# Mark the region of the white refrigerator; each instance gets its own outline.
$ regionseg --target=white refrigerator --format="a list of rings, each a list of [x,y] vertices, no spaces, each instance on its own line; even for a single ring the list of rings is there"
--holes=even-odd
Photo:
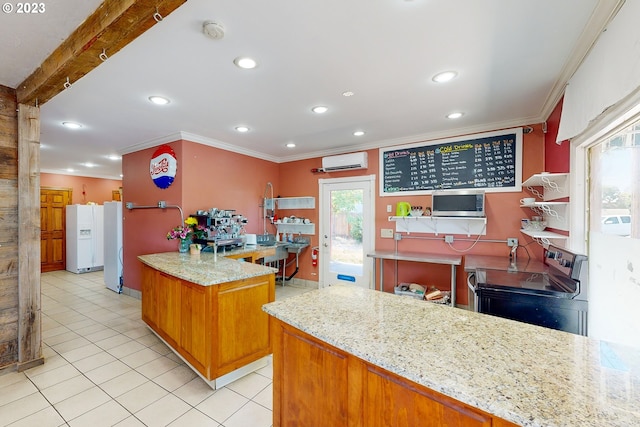
[[[103,270],[104,263],[103,258],[104,251],[103,240],[103,206],[97,205],[68,205],[66,208],[66,270],[75,273],[82,273]]]
[[[104,202],[104,279],[106,287],[111,290],[118,293],[122,293],[123,250],[123,238],[122,234],[123,222],[123,217],[122,202],[114,202]]]

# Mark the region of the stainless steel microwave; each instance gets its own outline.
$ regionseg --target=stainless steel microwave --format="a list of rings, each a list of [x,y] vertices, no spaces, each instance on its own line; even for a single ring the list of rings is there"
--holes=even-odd
[[[472,217],[485,217],[485,192],[482,190],[474,190],[441,190],[432,192],[432,216]]]

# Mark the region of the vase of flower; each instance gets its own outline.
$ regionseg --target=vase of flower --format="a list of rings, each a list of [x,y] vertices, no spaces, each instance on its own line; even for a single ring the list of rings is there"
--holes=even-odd
[[[192,217],[189,217],[184,221],[185,225],[175,227],[167,233],[167,239],[170,240],[174,239],[179,240],[179,253],[188,253],[193,239],[206,239],[206,227],[199,225],[197,219]]]
[[[179,242],[179,252],[181,253],[185,253],[189,252],[191,241],[188,239],[180,239]]]

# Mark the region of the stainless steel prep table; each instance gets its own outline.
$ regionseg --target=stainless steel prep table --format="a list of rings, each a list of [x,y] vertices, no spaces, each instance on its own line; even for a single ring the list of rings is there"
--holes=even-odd
[[[451,265],[451,306],[455,308],[456,280],[456,266],[461,265],[462,261],[462,256],[425,253],[411,252],[377,251],[367,254],[367,256],[373,258],[373,280],[375,288],[376,276],[376,260],[380,260],[380,291],[384,291],[384,287],[383,283],[384,277],[384,260],[408,261],[434,264]]]
[[[543,262],[533,259],[518,259],[514,264],[509,260],[508,256],[472,255],[466,255],[464,262],[464,270],[467,272],[474,272],[478,269],[511,271],[537,273],[541,273],[546,271],[546,267]]]

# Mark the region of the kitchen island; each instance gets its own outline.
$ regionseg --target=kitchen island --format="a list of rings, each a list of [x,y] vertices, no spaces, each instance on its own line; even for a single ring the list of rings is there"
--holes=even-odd
[[[640,426],[640,350],[625,349],[585,337],[372,290],[340,286],[333,286],[265,305],[263,309],[271,315],[274,362],[273,426],[438,426],[532,426],[547,427],[592,426]]]
[[[196,255],[169,252],[139,256],[142,266],[142,318],[157,336],[161,339],[214,389],[221,387],[248,373],[265,366],[271,350],[271,345],[268,316],[261,309],[262,305],[275,301],[275,269],[260,265],[227,258],[211,253],[203,253]]]

